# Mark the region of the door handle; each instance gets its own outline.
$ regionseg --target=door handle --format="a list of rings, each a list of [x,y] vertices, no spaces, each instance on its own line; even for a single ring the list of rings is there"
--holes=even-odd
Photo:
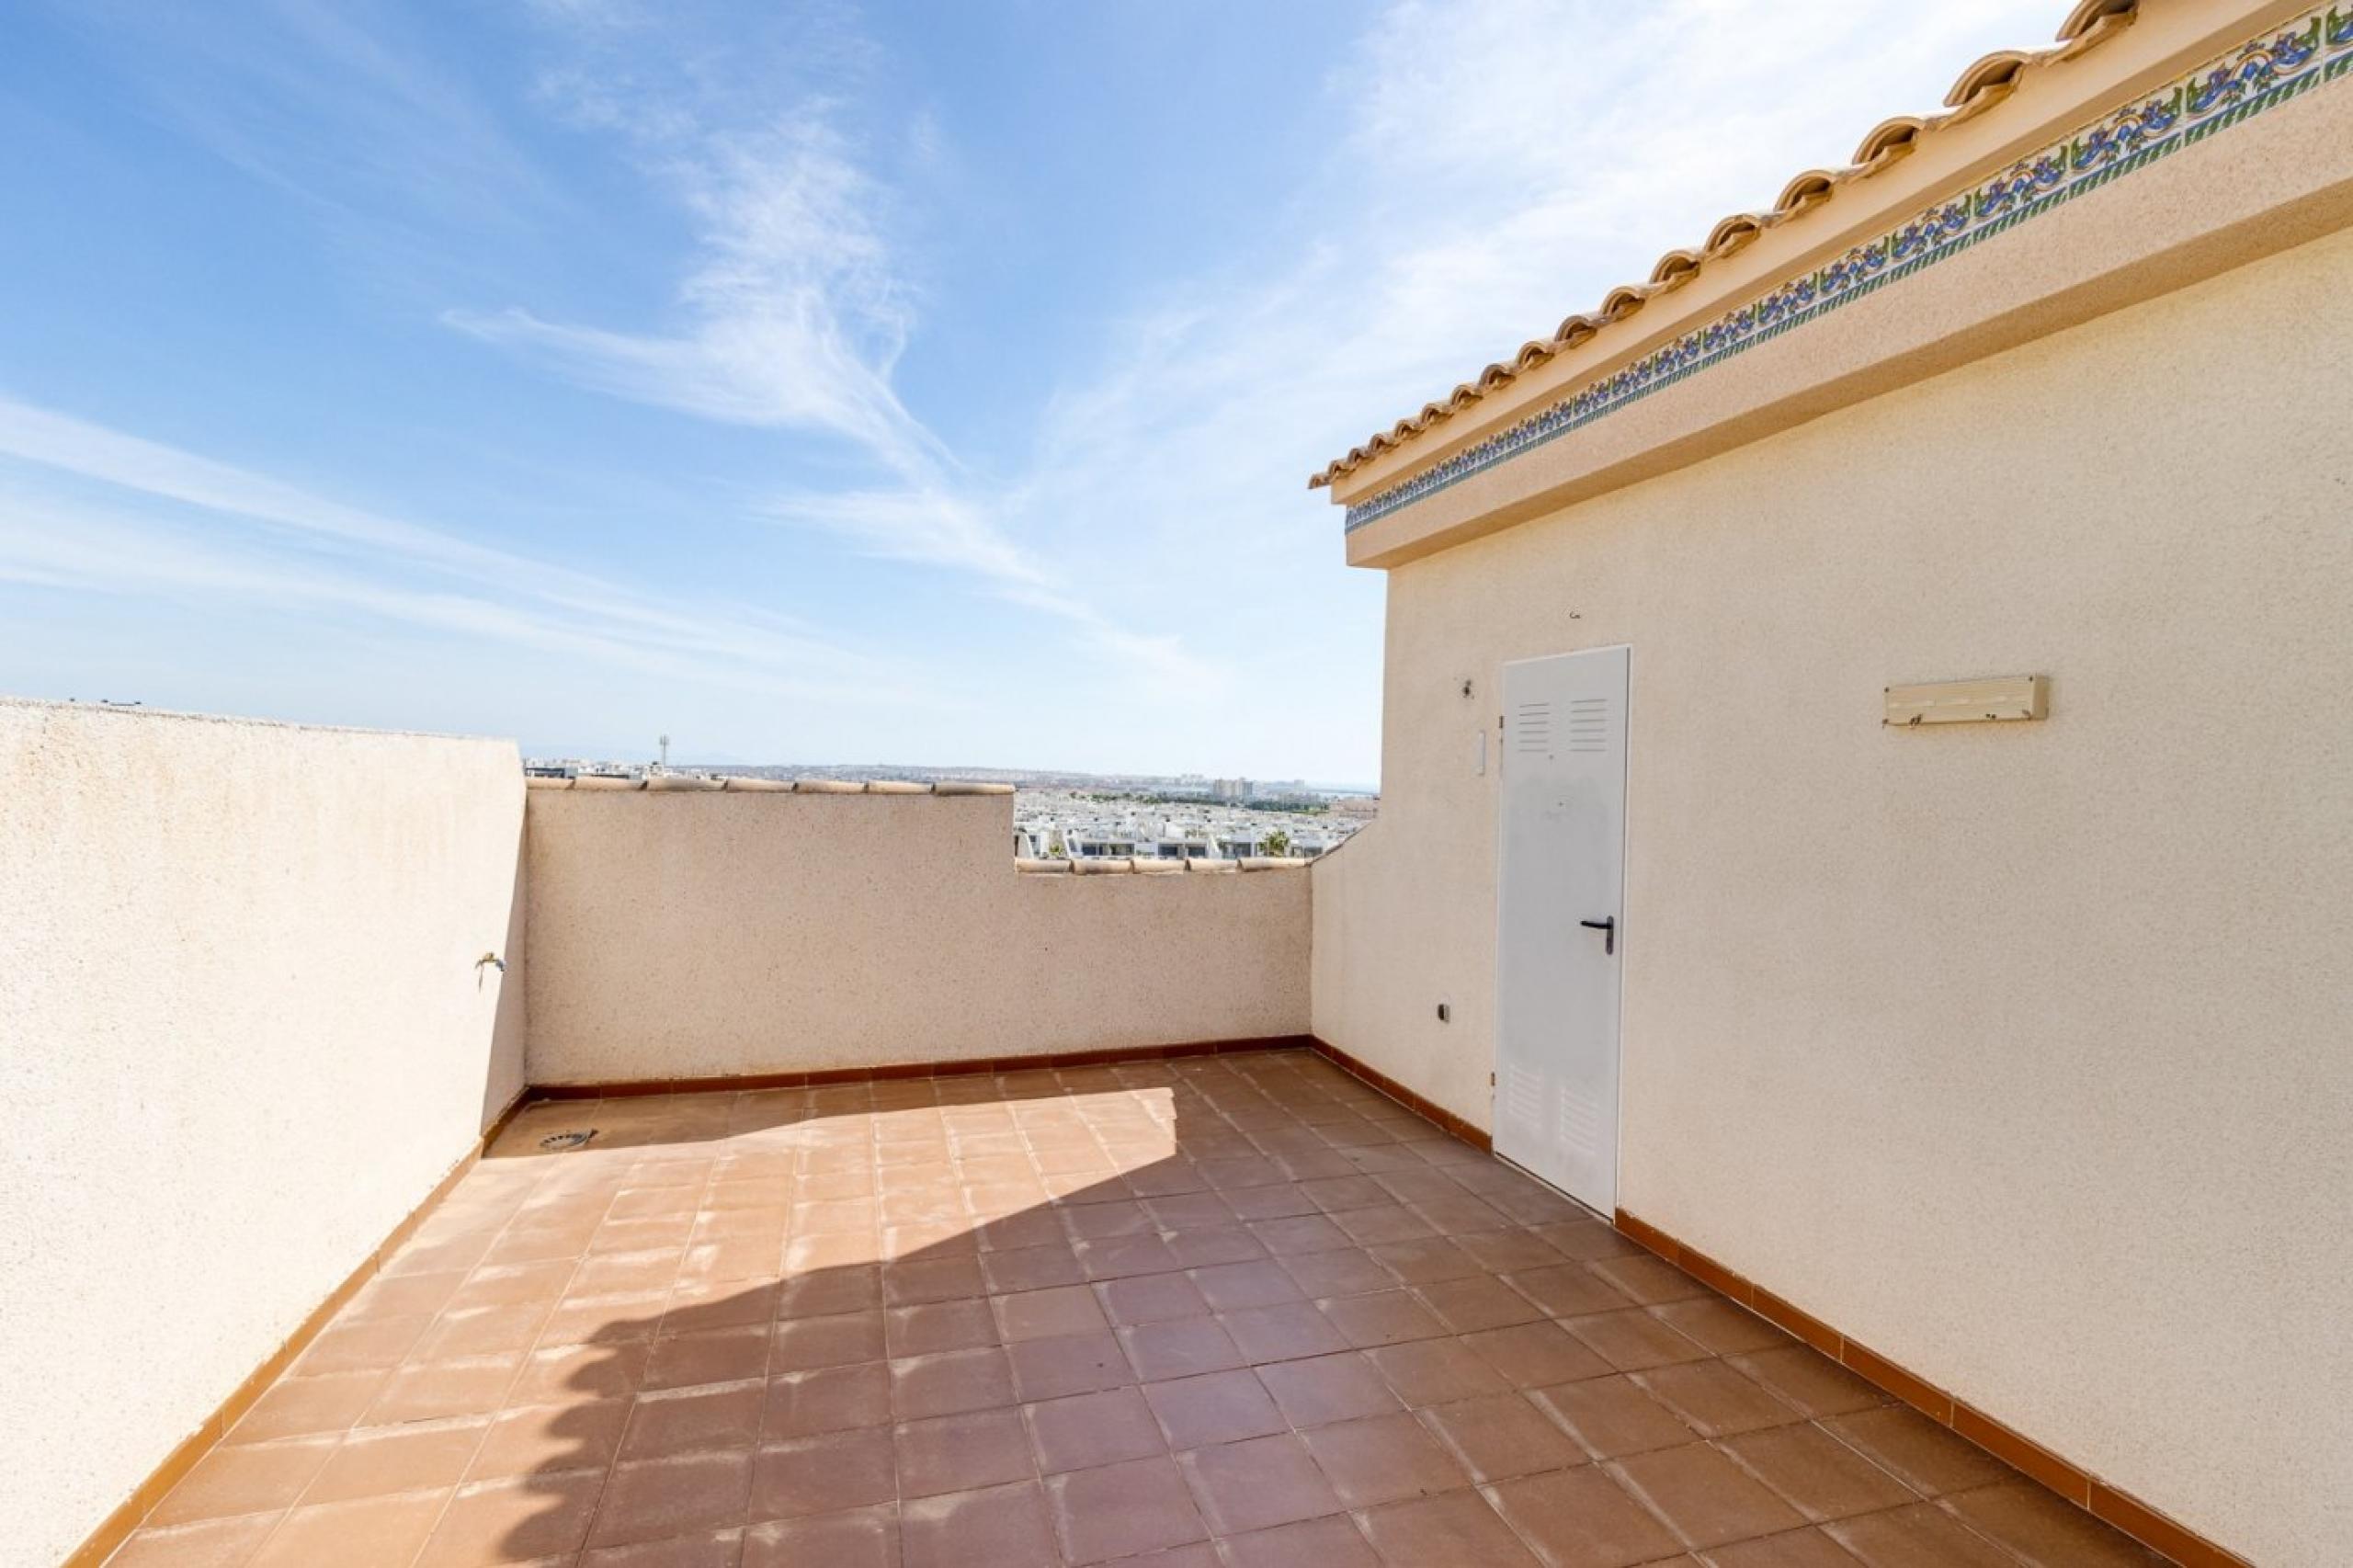
[[[1599,920],[1582,920],[1578,923],[1584,927],[1602,931],[1605,936],[1605,954],[1613,954],[1616,921],[1613,916]]]

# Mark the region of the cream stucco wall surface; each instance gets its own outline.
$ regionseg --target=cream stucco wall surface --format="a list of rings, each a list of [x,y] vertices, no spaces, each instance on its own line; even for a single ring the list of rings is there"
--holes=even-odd
[[[1381,822],[1315,869],[1314,1031],[1483,1125],[1489,1121],[1495,969],[1495,778],[1471,767],[1504,661],[1621,642],[1632,647],[1620,1203],[2257,1563],[2323,1566],[2353,1554],[2353,235],[2315,242],[1686,469],[1410,564],[1391,574]],[[1880,691],[1889,683],[2031,672],[2052,677],[2048,722],[1882,731]]]
[[[1139,876],[1022,875],[1012,864],[1011,797],[533,790],[529,801],[530,1077],[540,1084],[800,1071],[1297,1034],[1307,1028],[1309,879],[1300,870]]]
[[[66,1555],[241,1383],[431,1190],[522,1082],[521,973],[475,972],[474,959],[520,937],[517,885],[523,793],[515,747],[504,743],[324,730],[0,700],[0,1383],[13,1392],[0,1483],[0,1565],[46,1568]]]

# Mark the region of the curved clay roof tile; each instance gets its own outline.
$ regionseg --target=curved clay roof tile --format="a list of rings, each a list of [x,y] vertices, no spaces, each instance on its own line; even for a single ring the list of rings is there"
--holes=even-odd
[[[2062,23],[2055,36],[2060,43],[2073,43],[2084,38],[2107,18],[2113,17],[2130,17],[2137,12],[2140,0],[2079,0]]]
[[[1729,216],[1720,221],[1711,231],[1705,243],[1704,250],[1711,257],[1725,256],[1756,238],[1768,225],[1768,220],[1761,215],[1747,213]]]
[[[2007,51],[1988,54],[1962,72],[1944,101],[1953,112],[1926,119],[1903,116],[1884,121],[1864,138],[1854,166],[1841,170],[1811,169],[1790,180],[1769,212],[1735,214],[1717,222],[1700,251],[1671,250],[1654,266],[1648,285],[1625,285],[1610,291],[1597,312],[1574,314],[1563,320],[1551,341],[1525,344],[1511,366],[1490,365],[1474,383],[1458,385],[1444,402],[1426,404],[1417,418],[1400,422],[1391,432],[1376,437],[1371,450],[1357,448],[1310,479],[1310,488],[1319,487],[1448,418],[1532,366],[1588,341],[1609,324],[1634,313],[1649,297],[1688,282],[1709,260],[1730,255],[1767,230],[1801,215],[1832,196],[1840,184],[1878,171],[1929,133],[1975,117],[2008,97],[2029,69],[2075,58],[2131,24],[2141,0],[2077,0],[2058,29],[2058,47],[2033,53]]]
[[[1827,198],[1839,181],[1839,176],[1832,171],[1813,169],[1798,176],[1786,186],[1775,202],[1777,214],[1785,217]]]
[[[1678,287],[1697,274],[1704,258],[1702,252],[1687,249],[1677,249],[1665,254],[1654,266],[1650,276],[1650,281],[1661,292]]]
[[[1898,116],[1881,122],[1860,142],[1853,159],[1857,165],[1870,165],[1902,151],[1909,151],[1919,136],[1927,128],[1927,122],[1917,117]]]
[[[1983,93],[2013,88],[2035,57],[2018,51],[1999,51],[1984,56],[1961,73],[1943,100],[1947,107],[1957,109],[1967,108]]]
[[[1605,322],[1614,323],[1631,315],[1646,301],[1649,290],[1631,285],[1622,285],[1610,290],[1602,302],[1600,313]]]
[[[1580,313],[1564,318],[1554,335],[1554,341],[1563,348],[1574,347],[1591,338],[1606,323],[1591,315]]]

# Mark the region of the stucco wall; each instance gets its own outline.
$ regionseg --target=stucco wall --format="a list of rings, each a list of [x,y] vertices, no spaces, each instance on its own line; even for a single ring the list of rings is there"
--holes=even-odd
[[[75,1546],[291,1332],[432,1188],[522,1082],[521,974],[475,973],[474,959],[514,943],[523,790],[512,744],[0,701],[0,1385],[10,1392],[0,1496],[0,1565],[48,1568]]]
[[[794,1071],[1304,1033],[1308,1024],[1309,879],[1300,870],[1143,876],[1023,875],[1012,864],[1012,797],[534,790],[529,801],[531,1081],[555,1083]]]
[[[1315,869],[1314,1031],[1478,1123],[1489,1122],[1494,1013],[1495,781],[1470,766],[1504,661],[1620,642],[1632,646],[1623,1052],[1621,1204],[2259,1563],[2353,1562],[2353,457],[2341,427],[2353,391],[2353,236],[2314,243],[1641,485],[1424,560],[1391,574],[1381,822]],[[1886,683],[2028,672],[2053,677],[2048,722],[1887,733],[1877,722]]]

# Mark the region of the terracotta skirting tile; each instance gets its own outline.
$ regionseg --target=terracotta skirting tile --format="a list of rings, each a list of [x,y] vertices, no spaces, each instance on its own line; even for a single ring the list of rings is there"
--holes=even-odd
[[[1956,1432],[2078,1506],[2089,1506],[2090,1480],[2081,1469],[1969,1405],[1957,1401],[1953,1403],[1951,1425]]]
[[[1852,1340],[1845,1340],[1840,1357],[1843,1365],[1941,1424],[1951,1426],[1956,1402],[1941,1389]]]
[[[831,1069],[530,1085],[527,1096],[540,1100],[617,1098],[700,1093],[797,1088],[1036,1071],[1053,1071],[1245,1052],[1321,1049],[1321,1042],[1307,1035],[1231,1039],[1003,1057],[887,1063]]]
[[[2090,1512],[2188,1568],[2251,1568],[2247,1560],[2208,1540],[2128,1494],[2097,1481],[2090,1483]]]
[[[1973,1465],[1988,1455],[2056,1497],[2083,1509],[2187,1568],[2249,1568],[2246,1560],[2200,1536],[1907,1369],[1859,1343],[1772,1291],[1677,1241],[1671,1234],[1620,1209],[1614,1216],[1614,1229],[1819,1351],[1844,1370],[1822,1368],[1820,1376],[1789,1384],[1776,1370],[1781,1351],[1732,1355],[1731,1361],[1836,1431],[1853,1423],[1868,1423],[1879,1437],[1894,1441],[1912,1432],[1915,1449],[1932,1442],[1949,1445],[1947,1468],[1967,1457]],[[1875,1412],[1859,1402],[1868,1395],[1861,1383],[1853,1384],[1857,1399],[1844,1403],[1822,1380],[1849,1373],[1904,1403],[1911,1411],[1882,1404]],[[1947,1474],[1941,1483],[1924,1473],[1913,1482],[1931,1493],[1988,1481]],[[1842,1439],[1870,1451],[1870,1435],[1858,1428]],[[1901,1475],[1905,1468],[1900,1458],[1883,1455],[1877,1461]],[[1829,1527],[1836,1532],[1862,1526],[1849,1520]],[[1956,1436],[1971,1448],[1949,1444]]]
[[[1760,1286],[1753,1289],[1750,1304],[1761,1316],[1835,1360],[1840,1358],[1844,1343],[1843,1336],[1827,1324]]]

